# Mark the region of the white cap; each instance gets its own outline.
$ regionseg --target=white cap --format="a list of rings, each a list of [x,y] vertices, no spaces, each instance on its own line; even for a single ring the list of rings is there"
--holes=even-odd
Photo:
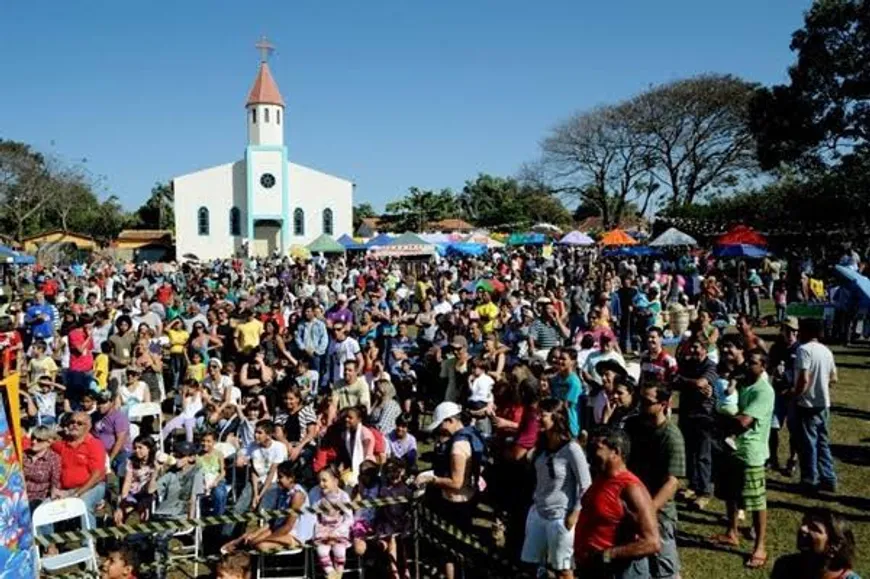
[[[337,302],[347,302],[348,300],[347,295],[345,294],[338,294],[337,298]]]
[[[444,420],[460,415],[462,411],[462,407],[456,403],[448,401],[446,401],[437,405],[434,411],[432,420],[425,430],[431,432],[438,428]]]

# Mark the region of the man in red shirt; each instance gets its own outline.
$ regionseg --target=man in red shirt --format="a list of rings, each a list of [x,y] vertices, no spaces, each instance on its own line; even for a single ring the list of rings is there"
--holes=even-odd
[[[648,557],[660,551],[661,543],[655,510],[650,495],[642,481],[627,469],[626,463],[629,457],[630,445],[628,434],[621,429],[609,428],[593,435],[588,446],[592,471],[594,475],[592,484],[583,496],[581,513],[575,531],[575,550],[579,577],[649,577]]]
[[[70,357],[69,366],[64,375],[67,389],[66,394],[74,408],[78,408],[83,394],[90,386],[94,362],[93,351],[93,339],[91,335],[93,324],[93,319],[91,315],[86,313],[81,316],[77,325],[68,335]]]
[[[93,529],[96,525],[94,510],[98,503],[103,500],[105,494],[106,460],[106,452],[101,442],[90,434],[91,420],[86,412],[75,412],[67,422],[65,437],[52,445],[52,450],[60,456],[61,467],[60,482],[60,490],[55,492],[55,498],[75,497],[83,500],[88,508],[87,517]]]
[[[647,383],[669,384],[678,371],[678,364],[675,358],[664,350],[662,345],[663,333],[661,328],[653,326],[647,330],[647,351],[641,356],[641,372],[639,382],[641,386]]]

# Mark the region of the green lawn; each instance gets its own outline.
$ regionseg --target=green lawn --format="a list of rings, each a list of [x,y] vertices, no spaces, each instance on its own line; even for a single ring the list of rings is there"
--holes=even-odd
[[[840,381],[832,391],[833,402],[831,430],[836,469],[839,479],[839,493],[810,500],[800,495],[796,489],[797,479],[789,480],[775,473],[768,476],[768,499],[769,511],[768,534],[769,572],[776,557],[794,551],[796,531],[804,510],[811,506],[820,505],[830,508],[851,522],[858,545],[859,559],[856,570],[864,577],[870,576],[870,468],[870,402],[867,385],[870,380],[870,347],[833,348],[840,374]],[[760,577],[767,573],[744,570],[742,563],[752,544],[746,537],[740,551],[723,551],[705,542],[708,537],[723,530],[724,505],[716,500],[704,513],[680,511],[681,554],[684,578],[717,577]],[[787,433],[781,443],[781,456],[787,444]]]

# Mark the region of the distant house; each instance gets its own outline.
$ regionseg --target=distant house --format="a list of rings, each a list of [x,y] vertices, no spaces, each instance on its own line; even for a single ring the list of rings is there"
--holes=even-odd
[[[648,222],[643,218],[633,214],[631,215],[624,215],[617,227],[627,230],[644,229],[648,229]],[[604,231],[602,217],[587,217],[576,225],[576,229],[583,232],[596,231]]]
[[[455,218],[450,218],[428,223],[426,229],[433,232],[454,233],[469,233],[475,230],[475,226],[461,219]]]
[[[57,229],[26,237],[22,239],[22,245],[24,252],[36,254],[40,249],[50,245],[74,245],[79,251],[94,251],[99,248],[99,243],[93,238],[88,235]]]
[[[117,258],[139,262],[146,261],[152,262],[167,261],[174,259],[175,249],[174,237],[172,231],[168,230],[122,230],[112,245]]]

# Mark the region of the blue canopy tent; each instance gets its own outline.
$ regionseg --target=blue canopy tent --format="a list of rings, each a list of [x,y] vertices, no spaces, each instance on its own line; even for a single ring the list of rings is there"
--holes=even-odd
[[[378,247],[383,247],[389,245],[393,241],[392,237],[385,233],[381,233],[367,242],[364,246],[368,249]]]
[[[714,249],[713,254],[715,257],[726,258],[742,258],[759,259],[768,256],[769,252],[763,248],[757,246],[745,244],[735,244],[733,245],[719,245]]]
[[[483,244],[462,242],[457,242],[444,245],[444,255],[448,255],[467,256],[478,257],[482,255],[487,251],[487,247]]]
[[[18,252],[8,247],[9,246],[0,245],[0,263],[3,263],[19,265],[31,265],[36,263],[35,257],[30,255]]]
[[[335,240],[340,244],[348,251],[359,251],[367,249],[366,245],[362,243],[357,242],[351,237],[347,233]]]

